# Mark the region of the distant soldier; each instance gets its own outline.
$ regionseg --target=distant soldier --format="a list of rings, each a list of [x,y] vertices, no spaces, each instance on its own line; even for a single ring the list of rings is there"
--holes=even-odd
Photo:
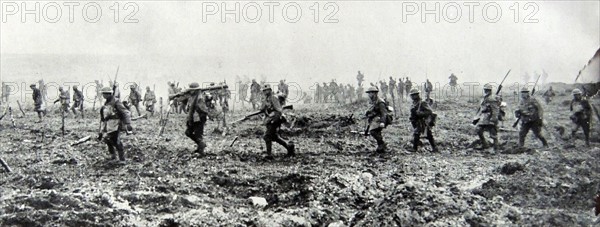
[[[103,100],[103,96],[101,91],[103,87],[103,85],[100,81],[96,80],[95,79],[96,87],[96,97],[97,101],[102,102]]]
[[[556,96],[555,92],[553,90],[552,86],[549,86],[548,90],[545,91],[542,95],[544,98],[546,104],[550,103],[552,100],[554,96]]]
[[[322,87],[323,93],[322,97],[323,99],[323,103],[327,103],[329,102],[330,90],[329,86],[324,82],[323,83],[323,89]]]
[[[357,101],[361,101],[363,96],[363,88],[364,87],[360,86],[356,89],[356,95]]]
[[[9,96],[11,91],[11,87],[4,82],[2,82],[2,96],[0,102],[4,103],[8,103],[9,99]]]
[[[402,79],[403,78],[399,78],[397,88],[398,92],[397,90],[400,100],[404,100],[404,94],[405,84]]]
[[[518,109],[515,111],[515,115],[520,119],[521,125],[519,133],[519,146],[524,147],[525,138],[529,131],[532,130],[535,136],[542,142],[544,147],[548,147],[547,140],[542,136],[541,132],[543,125],[543,111],[542,107],[539,103],[535,98],[530,96],[529,90],[525,86],[521,91],[521,98]]]
[[[265,133],[263,137],[266,145],[266,152],[268,158],[272,158],[272,142],[274,141],[286,148],[288,157],[295,155],[295,147],[293,142],[286,143],[279,135],[278,130],[283,122],[282,113],[283,115],[283,110],[278,97],[275,96],[269,84],[264,84],[262,90],[265,97],[263,105],[261,109],[266,116],[264,119],[264,123],[266,127]]]
[[[280,82],[278,86],[278,92],[286,95],[286,98],[289,94],[289,88],[287,84],[286,84],[284,80],[280,80]]]
[[[310,104],[312,99],[312,97],[308,94],[305,92],[303,92],[303,98],[304,104]]]
[[[383,80],[379,82],[380,84],[379,88],[380,88],[382,93],[383,99],[387,99],[388,87],[386,83]]]
[[[84,96],[82,92],[82,91],[79,90],[77,85],[74,85],[73,88],[74,93],[73,96],[73,100],[74,104],[72,105],[71,109],[75,117],[77,116],[77,109],[79,109],[82,115],[83,118],[84,114],[83,105],[84,100]]]
[[[246,83],[240,81],[239,84],[238,93],[239,91],[239,102],[240,100],[243,107],[244,103],[250,101],[246,98],[248,97],[247,93],[249,88],[249,85]]]
[[[412,90],[412,83],[408,77],[406,77],[405,84],[405,91],[409,92],[410,91]]]
[[[450,80],[449,85],[451,86],[451,90],[452,92],[456,92],[457,80],[459,79],[452,73],[449,77]]]
[[[433,100],[430,95],[433,90],[433,86],[431,82],[427,79],[426,80],[425,84],[424,89],[426,93],[426,95],[425,102],[426,100],[431,107],[433,104]]]
[[[482,145],[481,149],[486,149],[490,147],[487,141],[484,136],[485,131],[489,132],[490,136],[493,140],[493,144],[494,150],[498,150],[498,137],[497,133],[498,129],[498,120],[500,108],[500,99],[496,96],[492,94],[492,84],[485,84],[483,89],[484,93],[483,101],[482,99],[478,113],[477,120],[473,122],[477,125],[477,133]]]
[[[590,146],[589,138],[591,125],[592,113],[592,107],[588,100],[582,97],[582,93],[580,89],[575,89],[572,91],[573,99],[570,105],[570,111],[574,113],[570,117],[573,123],[572,133],[572,137],[575,137],[576,132],[578,131],[581,126],[584,134],[586,146]]]
[[[175,96],[178,92],[178,90],[176,87],[175,83],[171,82],[167,82],[169,86],[168,93],[168,97],[170,102],[171,102],[170,106],[171,110],[175,113],[177,112],[179,107],[178,102],[175,97]]]
[[[203,94],[199,91],[200,89],[200,85],[195,82],[189,84],[189,88],[185,92],[189,94],[189,99],[188,103],[189,107],[188,112],[186,123],[187,128],[184,134],[195,142],[197,146],[196,153],[203,154],[205,149],[206,145],[203,141],[203,133],[205,124],[207,120],[208,110],[206,105],[206,101]]]
[[[113,90],[109,87],[104,87],[101,91],[103,96],[106,101],[100,111],[102,130],[99,135],[99,139],[104,139],[104,142],[107,144],[108,150],[111,155],[111,160],[116,160],[118,151],[118,156],[121,163],[125,162],[124,148],[120,138],[120,132],[125,131],[129,134],[131,130],[131,122],[130,113],[123,104],[113,96]]]
[[[413,129],[413,147],[411,151],[414,152],[418,150],[418,146],[422,144],[420,140],[421,134],[425,133],[427,138],[430,143],[432,148],[432,152],[438,152],[433,135],[432,124],[435,119],[432,110],[427,102],[422,100],[417,89],[412,89],[409,94],[413,102],[410,111],[410,117],[409,119],[412,125]]]
[[[66,112],[67,114],[71,113],[69,112],[70,100],[70,94],[68,90],[63,89],[63,88],[61,85],[59,88],[59,98],[53,102],[55,103],[60,102],[61,106],[61,111]]]
[[[252,103],[253,110],[255,110],[259,107],[260,95],[261,90],[260,86],[256,81],[255,79],[252,79],[251,90],[251,95],[250,99]]]
[[[396,82],[390,75],[389,80],[389,82],[388,86],[389,94],[391,95],[392,99],[395,99],[395,94],[393,93],[395,93],[397,89],[396,88]]]
[[[314,97],[314,102],[316,103],[320,103],[322,99],[321,94],[322,96],[323,90],[322,92],[322,88],[319,83],[316,83],[316,89]]]
[[[138,116],[141,116],[139,109],[139,104],[142,99],[140,92],[138,90],[136,85],[135,84],[131,84],[133,85],[130,85],[130,90],[129,99],[128,97],[129,102],[132,107],[135,107],[136,111],[138,114]]]
[[[339,103],[340,100],[339,99],[338,94],[340,91],[338,84],[334,81],[336,80],[332,80],[329,85],[329,91],[330,91],[329,95],[334,98],[332,99],[335,100],[336,103]]]
[[[34,107],[35,105],[34,111],[37,112],[39,119],[38,123],[43,121],[43,116],[47,115],[46,114],[46,110],[44,105],[44,101],[40,90],[36,88],[36,86],[35,84],[31,84],[30,87],[31,88],[33,92],[32,96],[34,103]]]
[[[370,106],[366,113],[369,125],[368,128],[368,133],[375,139],[377,143],[377,147],[375,151],[378,153],[383,153],[387,150],[386,144],[383,139],[382,130],[386,127],[385,122],[387,118],[387,108],[383,99],[379,98],[378,95],[379,89],[373,85],[372,87],[368,88],[366,92],[368,94]]]
[[[355,94],[355,89],[352,85],[348,84],[348,94],[347,96],[350,103],[354,102],[353,101],[353,97]]]
[[[146,92],[144,96],[143,105],[146,107],[146,111],[151,113],[151,116],[153,116],[154,112],[154,106],[157,101],[156,98],[154,91],[150,90],[150,88],[148,85],[146,88]]]
[[[356,77],[358,82],[358,86],[361,87],[362,87],[362,83],[364,80],[364,75],[359,71],[358,72],[357,77]]]

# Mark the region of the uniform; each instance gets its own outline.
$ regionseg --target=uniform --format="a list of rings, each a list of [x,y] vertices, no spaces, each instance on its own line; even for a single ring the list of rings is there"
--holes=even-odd
[[[288,85],[284,83],[283,79],[278,86],[278,93],[281,93],[286,95],[286,98],[289,94],[289,89]]]
[[[82,113],[83,115],[83,105],[84,97],[82,91],[78,90],[77,87],[74,86],[73,88],[74,92],[73,97],[74,104],[72,105],[71,109],[75,116],[76,114],[77,116],[77,109],[79,109]]]
[[[135,107],[136,111],[138,114],[139,117],[141,115],[139,109],[139,103],[141,100],[141,95],[136,88],[136,87],[137,86],[134,85],[130,86],[129,102],[131,105],[131,106]]]
[[[518,109],[515,111],[515,115],[520,118],[521,124],[519,135],[519,146],[523,147],[526,136],[531,129],[535,136],[542,142],[544,147],[548,147],[547,140],[542,136],[541,132],[543,125],[543,110],[539,102],[533,97],[526,96],[526,98],[522,97],[520,101]],[[530,93],[525,87],[520,93]]]
[[[156,102],[156,97],[153,91],[150,90],[149,87],[148,87],[144,96],[144,98],[143,102],[146,108],[146,111],[151,113],[153,116],[154,112],[154,106],[157,101]]]
[[[265,132],[263,136],[266,146],[266,150],[268,157],[272,156],[272,141],[276,142],[286,148],[288,156],[294,156],[295,148],[293,142],[286,143],[278,134],[278,130],[283,122],[283,110],[281,105],[277,96],[272,93],[271,87],[267,84],[263,86],[263,91],[270,91],[265,94],[265,99],[261,110],[266,116],[263,123],[266,127]]]
[[[251,86],[250,85],[251,95],[250,100],[252,104],[254,110],[257,109],[259,101],[260,101],[260,95],[261,89],[259,84],[254,80],[253,79]]]
[[[551,86],[550,85],[549,89],[544,92],[542,96],[543,96],[546,103],[547,104],[551,102],[553,97],[556,96],[556,95]]]
[[[426,80],[425,87],[426,96],[426,100],[430,100],[430,95],[433,90],[433,87],[432,83],[428,80]]]
[[[491,93],[491,85],[487,84],[484,86],[484,90],[489,90],[489,93],[485,96],[481,102],[478,116],[479,120],[477,123],[477,133],[482,144],[482,148],[485,149],[489,147],[488,143],[484,136],[484,132],[489,132],[490,136],[493,140],[494,149],[498,149],[498,137],[497,135],[499,118],[500,108],[500,99],[496,96]]]
[[[32,90],[33,91],[32,96],[34,103],[34,111],[36,111],[41,122],[43,115],[46,115],[46,110],[44,105],[43,98],[41,91],[35,87],[35,84],[31,84],[31,86],[30,86]]]
[[[378,90],[376,87],[372,87],[367,89],[366,93],[374,93],[375,95],[370,96],[370,106],[366,113],[367,118],[369,123],[369,133],[372,138],[376,140],[377,144],[376,152],[381,153],[385,152],[387,148],[382,135],[382,131],[385,126],[385,121],[387,118],[387,108],[385,103],[383,99],[377,97]]]
[[[418,95],[419,91],[413,88],[410,93],[413,102],[411,106],[409,119],[413,128],[413,151],[417,151],[419,145],[421,144],[420,139],[421,134],[425,133],[427,138],[431,145],[433,153],[438,151],[434,138],[432,130],[433,112],[428,103],[420,98]]]
[[[589,138],[591,125],[592,113],[592,107],[588,100],[581,97],[582,93],[579,89],[575,89],[572,93],[575,97],[571,102],[570,109],[573,113],[570,117],[573,123],[572,131],[572,136],[574,136],[581,126],[583,131],[585,138],[586,145],[589,146],[590,144]]]
[[[106,100],[100,111],[101,115],[102,128],[102,132],[106,134],[104,141],[107,145],[109,152],[111,155],[111,159],[116,159],[116,155],[115,148],[118,153],[119,159],[121,161],[125,161],[124,147],[120,139],[120,131],[127,131],[130,127],[131,122],[130,113],[123,104],[112,95],[112,90],[111,88],[106,87],[102,89],[102,94],[111,94]],[[100,138],[104,136],[101,133]]]
[[[70,99],[70,94],[68,90],[64,90],[61,88],[63,87],[59,88],[60,93],[59,97],[54,103],[60,102],[62,111],[69,113]]]
[[[200,89],[199,83],[191,83],[189,87],[188,92],[197,92],[191,95],[187,105],[189,105],[186,122],[187,129],[186,127],[185,135],[191,139],[196,143],[197,147],[196,152],[199,153],[203,153],[206,145],[203,141],[203,133],[205,124],[206,124],[208,112],[205,99],[203,94],[195,91]]]

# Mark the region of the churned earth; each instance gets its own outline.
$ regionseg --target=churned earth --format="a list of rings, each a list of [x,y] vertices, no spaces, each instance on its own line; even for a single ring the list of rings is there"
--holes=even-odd
[[[437,103],[438,122],[435,133],[441,152],[431,154],[427,141],[423,150],[409,154],[406,149],[412,136],[408,120],[406,101],[397,103],[400,116],[383,132],[391,152],[383,155],[374,155],[374,140],[351,131],[361,131],[364,124],[360,117],[366,108],[366,103],[342,105],[298,105],[288,116],[296,121],[282,129],[283,136],[294,141],[298,149],[296,157],[286,158],[284,148],[275,144],[276,157],[271,161],[263,157],[262,127],[258,118],[231,127],[224,136],[213,121],[206,126],[207,155],[193,155],[194,144],[184,136],[185,115],[171,115],[164,136],[158,137],[158,117],[134,121],[134,135],[123,136],[128,162],[124,165],[109,161],[105,145],[95,140],[99,120],[90,112],[85,119],[66,118],[66,134],[61,136],[59,115],[54,113],[42,124],[33,123],[37,118],[31,111],[23,118],[15,117],[16,127],[11,126],[10,119],[4,118],[0,123],[1,156],[14,171],[0,170],[0,226],[380,226],[418,225],[447,226],[590,226],[598,223],[593,208],[600,181],[600,148],[598,120],[594,120],[592,148],[585,148],[580,131],[576,140],[569,138],[568,96],[559,96],[545,108],[546,127],[544,133],[552,146],[546,149],[531,134],[527,138],[527,149],[516,149],[517,131],[511,127],[515,100],[509,100],[508,119],[500,133],[501,147],[499,151],[474,149],[479,145],[471,121],[478,104],[478,100],[446,99]],[[251,110],[241,111],[237,110],[228,117],[229,121],[240,118]],[[71,144],[88,136],[93,139],[77,145]],[[230,146],[237,135],[237,141]]]

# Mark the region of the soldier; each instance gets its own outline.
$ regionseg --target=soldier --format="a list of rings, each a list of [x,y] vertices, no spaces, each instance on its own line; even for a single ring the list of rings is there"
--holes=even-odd
[[[101,91],[104,99],[106,100],[100,111],[101,118],[102,130],[99,134],[99,139],[104,141],[107,144],[108,150],[111,155],[111,160],[115,160],[117,158],[115,150],[117,150],[119,159],[122,165],[125,161],[124,147],[120,139],[120,131],[126,131],[129,135],[131,132],[131,124],[130,113],[123,104],[113,96],[113,90],[109,87],[104,87]]]
[[[72,112],[73,112],[75,117],[77,116],[77,109],[79,109],[82,115],[82,119],[84,115],[83,105],[84,97],[83,92],[79,90],[77,85],[74,85],[73,88],[74,93],[73,95],[73,99],[74,103],[71,108]]]
[[[328,86],[325,82],[323,82],[323,86],[322,90],[323,92],[322,97],[323,99],[323,103],[327,103],[329,102],[330,90]]]
[[[492,94],[492,84],[485,84],[483,89],[484,93],[484,96],[479,108],[477,120],[473,122],[477,125],[477,133],[482,145],[481,149],[486,149],[490,147],[487,141],[484,136],[484,132],[487,131],[489,132],[490,136],[493,140],[493,146],[494,150],[498,150],[498,136],[497,136],[500,105],[500,99],[496,96]]]
[[[285,94],[286,98],[289,94],[289,90],[288,85],[283,81],[285,80],[280,80],[280,84],[278,86],[278,93],[279,93]]]
[[[521,98],[518,109],[515,111],[515,115],[520,119],[521,123],[519,134],[519,147],[524,147],[525,138],[529,131],[532,130],[535,136],[542,142],[544,147],[548,147],[547,140],[542,136],[541,132],[543,125],[543,110],[540,104],[535,98],[530,96],[529,91],[527,87],[523,87],[521,91]]]
[[[287,151],[287,156],[291,156],[295,155],[295,147],[293,142],[286,143],[278,134],[278,130],[283,122],[282,113],[283,110],[278,97],[275,96],[269,84],[265,84],[262,89],[265,99],[262,106],[261,110],[266,116],[264,119],[264,123],[266,127],[265,133],[263,137],[266,147],[267,158],[272,158],[272,142],[274,141],[278,143],[284,147]]]
[[[394,94],[396,91],[396,82],[390,75],[389,80],[389,82],[388,89],[392,99],[395,99],[395,94]]]
[[[150,88],[148,85],[146,88],[146,92],[144,96],[143,104],[146,108],[146,111],[151,113],[151,116],[153,116],[154,112],[154,106],[157,101],[154,93]]]
[[[197,146],[196,153],[203,154],[205,149],[206,145],[203,141],[203,133],[205,124],[207,120],[208,110],[206,105],[206,101],[203,94],[199,91],[200,89],[200,85],[195,82],[189,84],[189,88],[185,91],[189,95],[189,99],[188,103],[189,107],[188,112],[186,123],[187,128],[184,134],[195,142]]]
[[[387,85],[383,80],[379,82],[380,84],[379,88],[380,87],[383,94],[383,99],[387,100],[388,85],[387,87]]]
[[[261,90],[260,86],[256,81],[255,79],[252,79],[251,90],[251,97],[250,97],[252,104],[253,110],[255,110],[257,109],[259,105],[258,103],[260,99],[260,94]]]
[[[350,103],[354,102],[353,101],[353,97],[355,93],[355,89],[352,85],[348,84],[348,94],[347,96]]]
[[[175,96],[178,92],[178,90],[176,87],[175,83],[169,82],[167,82],[169,86],[168,93],[169,101],[171,102],[170,107],[171,109],[174,113],[177,112],[178,108],[179,107],[178,102],[175,98]]]
[[[55,103],[60,102],[61,104],[61,111],[65,112],[68,114],[70,114],[69,110],[70,98],[70,94],[68,90],[64,90],[62,86],[60,86],[59,89],[60,94],[58,99],[53,102]]]
[[[238,93],[239,91],[239,100],[241,103],[243,107],[244,105],[244,103],[248,101],[247,98],[247,94],[249,85],[246,83],[240,81],[239,84]]]
[[[433,106],[433,100],[430,95],[433,90],[433,86],[431,82],[427,79],[426,80],[425,84],[424,89],[426,93],[426,97],[425,101],[427,101],[430,106]]]
[[[34,111],[36,111],[38,115],[39,119],[38,123],[43,121],[43,116],[47,115],[46,114],[46,111],[44,106],[43,99],[41,92],[39,89],[37,89],[35,84],[31,84],[30,87],[31,88],[33,92],[32,97],[33,95],[34,104],[35,108]]]
[[[404,83],[402,79],[403,78],[399,78],[397,89],[398,89],[398,94],[401,101],[403,101],[405,96],[404,95],[405,84]]]
[[[379,98],[378,95],[379,89],[375,86],[371,86],[373,87],[368,88],[366,92],[369,98],[370,106],[366,114],[369,124],[368,129],[368,133],[375,139],[377,143],[377,147],[375,151],[378,153],[383,153],[387,150],[386,144],[383,139],[382,130],[386,127],[385,122],[387,118],[387,108],[383,99]]]
[[[547,104],[551,102],[553,97],[556,96],[555,92],[553,90],[552,86],[549,86],[548,90],[545,91],[542,96],[544,97],[546,105]]]
[[[137,87],[135,84],[131,84],[133,85],[130,85],[130,90],[129,99],[128,97],[129,102],[132,107],[135,107],[136,111],[138,114],[138,116],[141,116],[139,109],[139,104],[141,100],[141,95],[139,91],[138,92]]]
[[[102,102],[103,100],[102,92],[101,91],[103,87],[103,85],[100,81],[96,80],[95,79],[96,87],[96,97],[97,101]]]
[[[2,82],[2,96],[0,100],[0,104],[1,103],[3,102],[8,103],[9,99],[9,96],[11,91],[11,87],[4,82]]]
[[[582,93],[580,89],[575,89],[572,91],[573,99],[570,105],[570,111],[574,113],[570,117],[573,123],[573,127],[571,133],[572,137],[574,138],[576,133],[579,129],[581,127],[583,131],[585,139],[586,146],[590,147],[590,143],[589,139],[591,123],[592,113],[592,107],[588,100],[582,97]],[[573,107],[575,103],[575,108]]]
[[[406,77],[405,84],[405,89],[407,92],[412,91],[412,83],[408,77]]]
[[[363,92],[363,87],[361,86],[359,86],[356,90],[357,101],[361,101],[362,100]]]
[[[357,76],[358,86],[361,87],[362,87],[362,83],[364,80],[364,76],[359,70]]]
[[[458,78],[452,73],[449,77],[450,80],[449,85],[451,86],[451,90],[452,92],[456,92],[457,80]]]
[[[412,125],[413,129],[413,147],[411,151],[414,152],[418,150],[418,146],[423,143],[420,142],[421,134],[425,133],[427,138],[430,143],[432,148],[432,152],[438,152],[433,135],[432,129],[434,118],[433,112],[428,103],[422,100],[419,94],[420,93],[418,89],[412,89],[409,94],[413,102],[410,111],[410,117],[409,119]]]
[[[330,91],[329,95],[334,98],[332,99],[335,100],[336,103],[339,103],[339,99],[338,94],[340,91],[339,92],[339,87],[335,80],[332,80],[329,85],[329,91]]]
[[[316,103],[320,103],[322,99],[321,96],[323,92],[322,93],[322,89],[319,83],[316,83],[316,89],[314,97],[314,102]]]

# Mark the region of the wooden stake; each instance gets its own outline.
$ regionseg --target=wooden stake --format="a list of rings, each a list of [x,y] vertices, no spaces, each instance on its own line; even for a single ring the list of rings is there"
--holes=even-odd
[[[24,118],[25,115],[25,112],[23,110],[19,100],[17,100],[17,102],[19,109],[21,112]]]
[[[1,158],[0,157],[0,161],[1,165],[5,168],[6,171],[7,169],[7,172],[12,172],[11,168],[10,168],[6,162]]]

